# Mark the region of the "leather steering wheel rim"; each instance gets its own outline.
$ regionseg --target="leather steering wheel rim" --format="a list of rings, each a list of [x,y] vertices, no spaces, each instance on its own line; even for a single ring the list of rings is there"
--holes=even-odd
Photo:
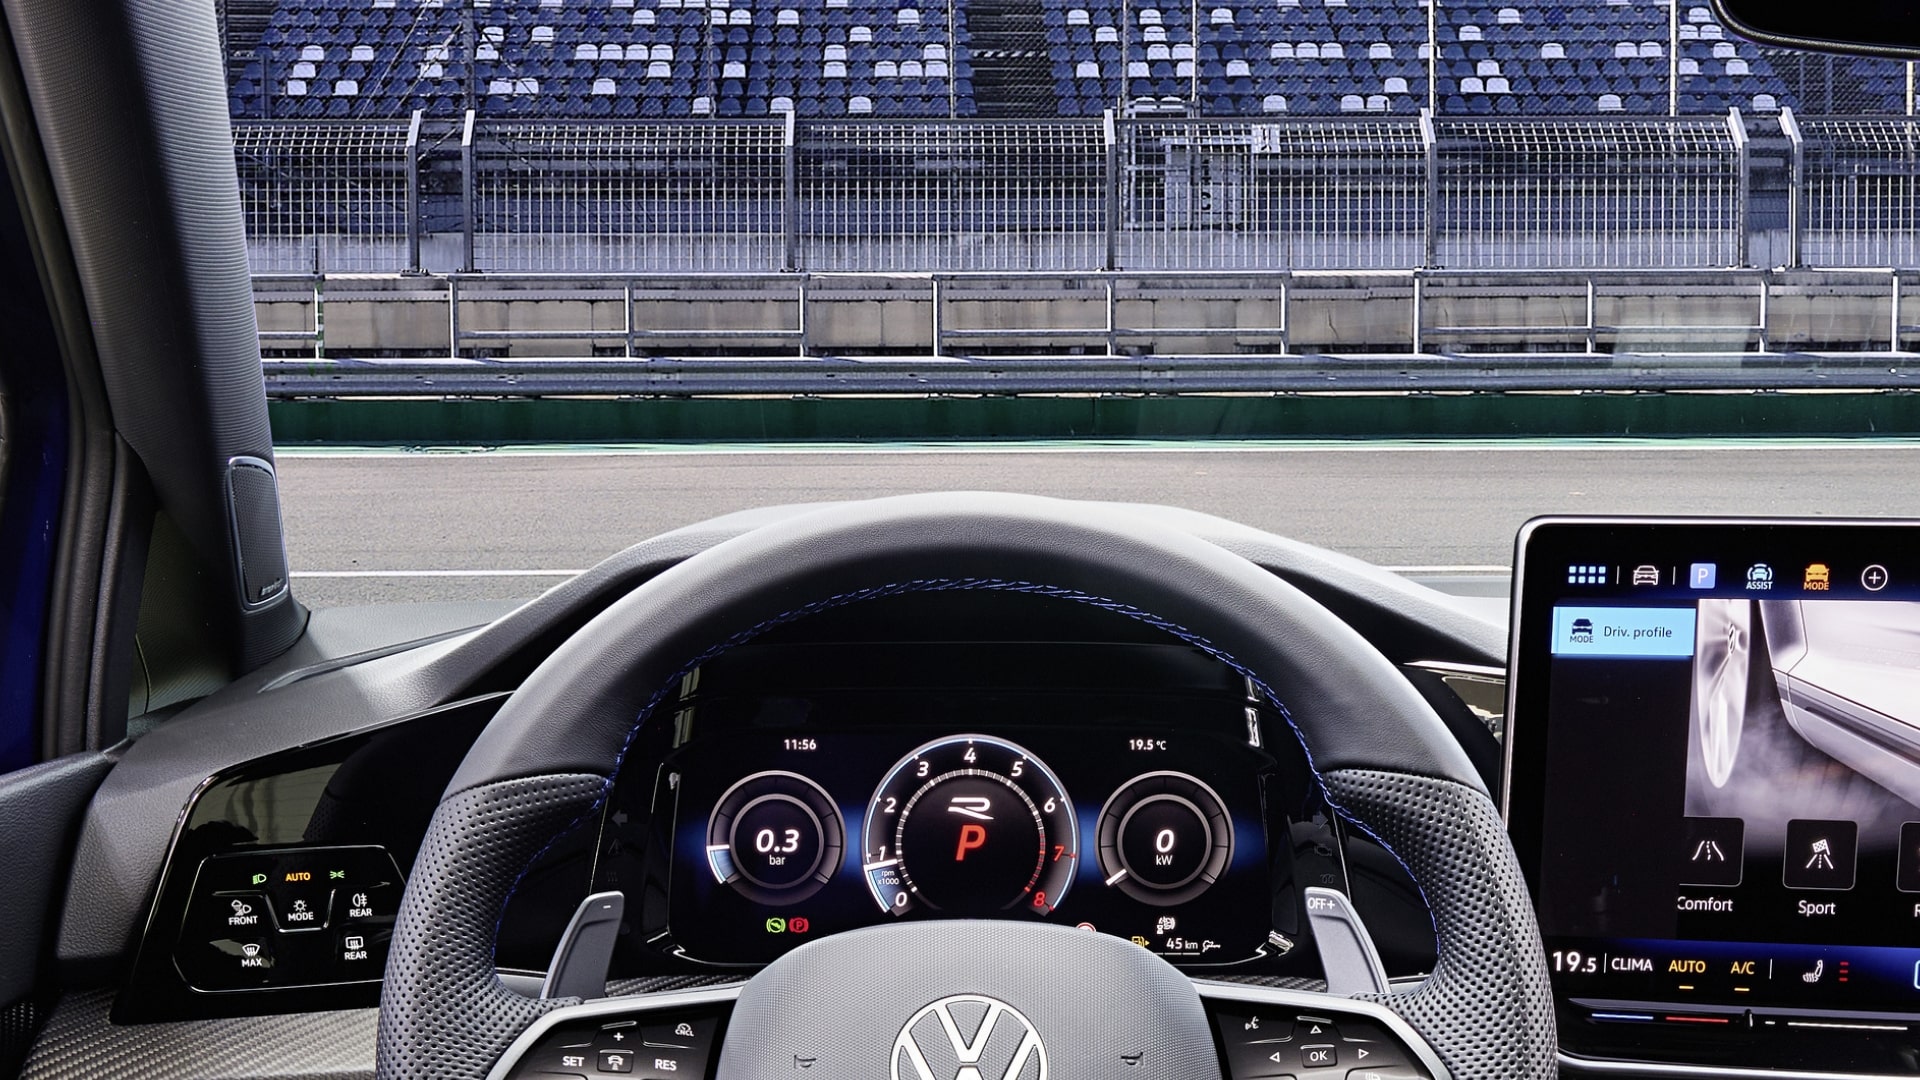
[[[1003,494],[940,494],[842,504],[761,528],[695,555],[635,589],[583,626],[531,674],[476,742],[445,792],[421,846],[394,930],[379,1020],[377,1075],[381,1080],[484,1074],[537,1016],[578,999],[534,1000],[503,986],[493,967],[498,921],[520,876],[550,842],[598,808],[634,734],[681,674],[721,649],[817,611],[874,597],[918,591],[974,589],[1036,592],[1100,606],[1159,627],[1247,674],[1294,728],[1332,805],[1401,859],[1434,915],[1439,960],[1419,987],[1373,998],[1398,1014],[1429,1042],[1456,1080],[1552,1077],[1556,1043],[1545,959],[1526,887],[1497,811],[1468,759],[1417,691],[1365,639],[1306,595],[1236,554],[1109,506]]]

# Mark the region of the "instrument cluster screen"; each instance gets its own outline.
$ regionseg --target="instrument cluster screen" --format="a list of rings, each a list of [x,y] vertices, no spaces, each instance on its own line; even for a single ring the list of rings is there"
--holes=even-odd
[[[691,744],[669,764],[675,773],[667,932],[675,950],[708,963],[763,964],[807,939],[855,927],[917,918],[996,918],[1049,920],[1124,937],[1180,963],[1228,966],[1262,958],[1289,941],[1274,942],[1273,891],[1261,781],[1269,758],[1240,739],[1170,725],[1152,730],[1023,729],[1016,732],[961,731],[922,739],[911,731],[819,730],[800,736],[766,733]]]
[[[1570,521],[1534,525],[1522,538],[1510,736],[1509,822],[1535,895],[1561,1015],[1562,1046],[1572,1052],[1710,1064],[1915,1071],[1912,1048],[1920,1028],[1920,566],[1913,527]]]

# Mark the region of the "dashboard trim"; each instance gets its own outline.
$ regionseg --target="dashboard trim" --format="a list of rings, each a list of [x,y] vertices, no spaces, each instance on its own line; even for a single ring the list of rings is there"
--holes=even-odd
[[[1612,1076],[1653,1076],[1743,1078],[1766,1078],[1770,1080],[1911,1080],[1910,1076],[1904,1074],[1748,1068],[1659,1063],[1591,1058],[1557,1051],[1557,1059],[1563,1067],[1577,1071],[1600,1073]]]

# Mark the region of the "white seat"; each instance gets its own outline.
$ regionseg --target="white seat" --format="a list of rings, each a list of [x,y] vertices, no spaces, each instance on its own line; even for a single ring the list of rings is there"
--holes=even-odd
[[[1519,10],[1511,7],[1500,8],[1496,16],[1496,22],[1500,25],[1521,25],[1525,22]]]
[[[306,81],[301,79],[291,79],[286,82],[284,92],[285,96],[306,96],[308,92],[308,85]]]
[[[617,84],[614,79],[606,77],[599,77],[593,81],[590,93],[594,96],[610,96],[618,94]]]
[[[1599,112],[1623,112],[1623,104],[1619,94],[1602,94],[1597,98],[1596,107]]]
[[[844,44],[829,44],[824,47],[823,54],[823,59],[829,61],[845,61],[847,57],[847,50]]]
[[[1143,40],[1149,42],[1166,42],[1166,29],[1162,26],[1155,25],[1144,27],[1142,31]]]
[[[712,97],[702,95],[695,97],[692,101],[690,110],[693,115],[711,115],[713,111]]]
[[[1431,53],[1431,43],[1423,41],[1417,43],[1416,48],[1416,58],[1423,61],[1428,59]]]
[[[899,77],[906,79],[919,79],[924,77],[924,68],[921,62],[916,60],[907,60],[899,62]]]
[[[1385,78],[1382,89],[1384,93],[1391,95],[1404,95],[1410,92],[1406,78],[1398,76]]]
[[[629,9],[635,7],[634,0],[610,0],[609,7],[617,9]]]
[[[332,91],[334,96],[357,96],[359,92],[359,84],[357,80],[349,79],[335,80]]]
[[[1390,110],[1390,98],[1384,94],[1368,95],[1366,102],[1366,110],[1370,112],[1385,112]]]
[[[315,78],[317,74],[315,65],[307,61],[299,61],[292,66],[289,77],[295,79],[310,80]]]
[[[627,45],[622,52],[619,59],[626,62],[645,62],[650,59],[649,49],[647,44],[636,42]],[[667,56],[662,59],[669,59]]]
[[[1294,45],[1294,58],[1299,59],[1320,59],[1319,47],[1316,43],[1304,42]]]
[[[1641,58],[1659,58],[1664,56],[1664,47],[1660,42],[1654,41],[1640,42],[1637,55]]]
[[[1752,98],[1752,106],[1755,111],[1764,112],[1778,112],[1780,107],[1774,95],[1767,93],[1759,93]]]
[[[534,26],[530,33],[530,39],[533,44],[540,45],[551,45],[555,39],[555,29],[549,25]]]
[[[1148,64],[1143,60],[1128,61],[1127,70],[1127,77],[1131,79],[1142,79],[1150,77],[1150,69]]]
[[[1699,36],[1703,39],[1708,39],[1719,40],[1723,38],[1723,32],[1721,27],[1716,22],[1699,26]]]
[[[598,46],[591,44],[581,44],[576,46],[574,53],[575,62],[586,61],[596,61],[600,58]]]
[[[801,24],[800,14],[798,10],[787,8],[776,12],[776,26],[797,26]]]
[[[729,80],[744,80],[747,76],[745,63],[740,61],[730,61],[723,64],[721,78]]]
[[[1147,46],[1146,57],[1148,61],[1168,61],[1172,59],[1171,50],[1165,43],[1155,43]]]
[[[492,44],[483,42],[475,48],[475,59],[483,61],[497,61],[500,57],[498,48]]]
[[[849,97],[847,108],[849,114],[870,114],[873,108],[871,98],[861,95]]]
[[[874,63],[873,74],[875,78],[894,78],[899,76],[898,68],[895,62],[888,60],[882,60]]]
[[[1110,26],[1099,26],[1094,29],[1094,39],[1096,43],[1117,43],[1119,39],[1117,28]]]
[[[654,11],[647,9],[636,9],[631,18],[631,25],[638,26],[656,26],[656,16]]]
[[[351,50],[349,58],[351,62],[358,62],[371,63],[376,61],[375,49],[370,45],[354,45]]]
[[[1713,23],[1714,19],[1710,9],[1702,6],[1693,6],[1688,9],[1687,21],[1692,24]]]
[[[1487,78],[1485,86],[1485,93],[1494,95],[1510,93],[1510,87],[1509,80],[1503,76],[1495,76]]]
[[[657,79],[670,79],[672,75],[671,64],[661,61],[653,61],[648,64],[645,77],[650,80]]]
[[[1160,12],[1149,7],[1138,11],[1138,22],[1143,25],[1160,25],[1162,21]]]
[[[849,41],[853,43],[870,43],[872,39],[872,28],[864,26],[856,26],[849,29]]]
[[[1090,12],[1083,8],[1075,8],[1067,12],[1066,22],[1067,26],[1091,26]]]
[[[1482,77],[1496,76],[1502,73],[1498,61],[1487,59],[1477,62],[1475,74]]]
[[[1637,57],[1638,53],[1637,46],[1631,42],[1618,42],[1614,48],[1614,55],[1616,59],[1632,59]]]
[[[1684,41],[1699,39],[1699,28],[1692,24],[1683,24],[1678,27],[1678,39]]]
[[[1228,8],[1215,8],[1210,11],[1209,19],[1211,25],[1231,25],[1235,22],[1232,10]]]
[[[1548,42],[1543,44],[1540,49],[1540,58],[1544,60],[1559,59],[1566,59],[1564,44],[1557,42]]]
[[[488,88],[489,95],[504,96],[510,96],[513,92],[513,83],[511,79],[497,78],[489,81]]]
[[[1372,60],[1393,59],[1393,53],[1391,44],[1383,42],[1369,44],[1368,59]]]
[[[1319,54],[1321,59],[1344,59],[1345,55],[1343,46],[1337,42],[1328,42],[1321,45]]]
[[[774,113],[790,113],[794,111],[794,103],[792,98],[788,96],[776,96],[769,102],[769,112]]]
[[[1288,111],[1287,100],[1283,94],[1266,94],[1262,100],[1262,112],[1267,113],[1278,113]]]
[[[1699,63],[1695,58],[1683,57],[1678,60],[1678,74],[1682,76],[1698,76],[1700,72]]]
[[[1725,74],[1729,76],[1746,76],[1750,74],[1748,62],[1743,59],[1736,58],[1725,61]]]
[[[675,57],[673,45],[665,43],[656,43],[649,48],[647,59],[654,61],[666,61],[671,62]]]
[[[1477,76],[1467,76],[1460,79],[1459,90],[1461,94],[1485,94],[1485,86],[1483,80]]]
[[[1171,51],[1173,58],[1177,61],[1190,61],[1195,59],[1195,49],[1191,43],[1177,43],[1172,46]]]
[[[822,64],[821,79],[843,79],[847,77],[847,67],[844,61],[829,61]]]
[[[1459,33],[1459,40],[1463,42],[1484,40],[1482,31],[1479,26],[1470,24],[1461,26]]]
[[[1193,61],[1189,60],[1184,60],[1176,63],[1175,72],[1176,78],[1187,79],[1191,79],[1195,73],[1195,65]]]
[[[745,9],[736,9],[731,12],[728,19],[729,24],[733,26],[750,26],[752,22],[752,11]]]
[[[911,8],[898,10],[896,17],[896,24],[900,26],[918,26],[921,22],[921,16],[919,10]]]
[[[300,61],[323,62],[326,58],[326,52],[323,46],[317,45],[307,45],[302,48],[300,55]]]
[[[936,60],[925,61],[925,77],[932,79],[944,79],[950,76],[949,64],[944,60]]]
[[[922,60],[939,60],[943,61],[947,59],[947,50],[944,44],[935,43],[925,45],[922,50]]]
[[[1365,111],[1366,104],[1364,98],[1358,94],[1347,94],[1342,96],[1339,101],[1339,109],[1343,112],[1356,112]]]
[[[1712,52],[1713,58],[1723,60],[1737,57],[1737,48],[1732,42],[1722,42],[1713,46]]]
[[[421,63],[418,70],[418,78],[425,80],[436,80],[444,77],[444,68],[440,63]]]
[[[1251,77],[1250,67],[1245,60],[1237,59],[1226,62],[1225,75],[1230,78],[1241,77]]]

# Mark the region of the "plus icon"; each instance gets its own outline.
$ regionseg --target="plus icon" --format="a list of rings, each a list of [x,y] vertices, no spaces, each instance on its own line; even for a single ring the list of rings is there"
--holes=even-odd
[[[1861,582],[1864,588],[1871,592],[1878,592],[1885,588],[1888,583],[1889,577],[1888,573],[1884,566],[1877,564],[1872,564],[1865,568],[1861,575]]]

